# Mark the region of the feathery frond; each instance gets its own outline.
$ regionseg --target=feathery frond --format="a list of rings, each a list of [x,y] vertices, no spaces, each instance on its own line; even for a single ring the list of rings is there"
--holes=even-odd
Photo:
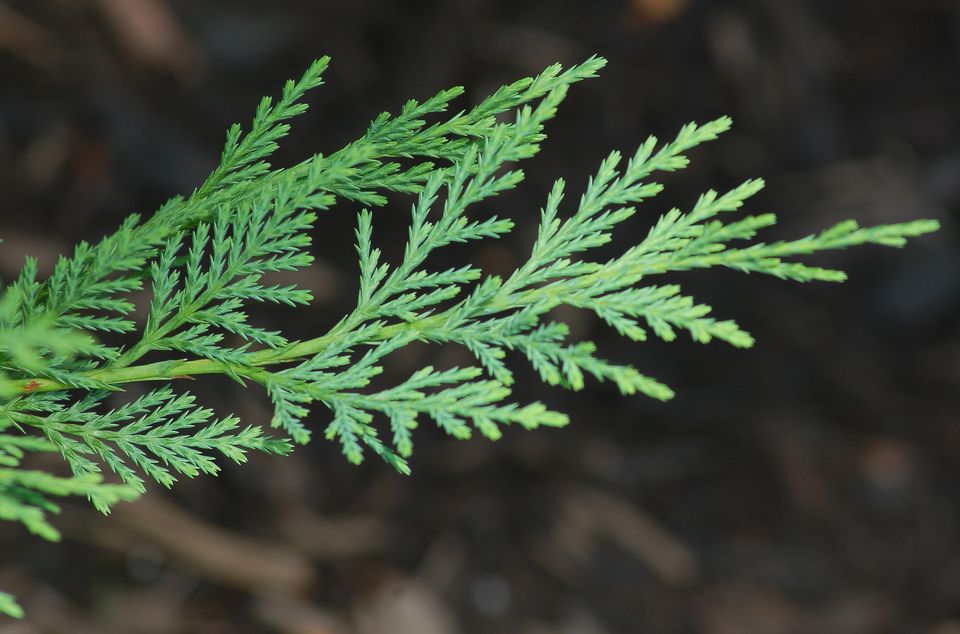
[[[49,278],[39,281],[36,262],[28,258],[19,277],[0,289],[0,519],[18,521],[43,538],[59,538],[47,517],[58,510],[53,498],[86,495],[101,512],[144,491],[149,480],[170,487],[178,477],[218,473],[217,455],[242,463],[249,451],[288,454],[293,444],[231,415],[219,416],[170,384],[176,378],[221,374],[263,390],[275,408],[270,426],[296,443],[308,443],[317,427],[355,464],[371,452],[406,474],[415,430],[427,420],[455,439],[478,434],[496,441],[510,425],[527,429],[564,426],[569,418],[539,402],[520,404],[513,399],[514,372],[507,354],[523,357],[545,384],[579,391],[590,381],[609,382],[621,393],[670,400],[674,390],[632,366],[607,360],[592,342],[575,340],[554,309],[565,306],[587,311],[629,341],[676,340],[682,332],[698,343],[718,341],[748,349],[755,340],[733,320],[714,317],[711,308],[655,276],[717,266],[799,282],[844,280],[844,272],[803,263],[796,257],[865,244],[896,246],[938,228],[934,220],[862,228],[851,220],[796,240],[757,242],[757,234],[777,222],[773,214],[735,216],[764,183],[753,179],[725,193],[708,191],[686,212],[674,208],[661,215],[643,239],[602,260],[597,251],[615,241],[617,227],[662,190],[655,175],[685,168],[691,150],[730,129],[730,118],[685,126],[666,144],[650,136],[627,160],[617,151],[603,160],[574,206],[565,204],[566,183],[559,179],[546,196],[536,237],[525,260],[506,276],[491,275],[471,263],[436,271],[433,254],[453,244],[498,239],[514,229],[513,219],[476,212],[478,204],[520,185],[524,174],[514,165],[535,155],[570,85],[595,76],[606,61],[595,56],[572,68],[552,65],[539,75],[506,85],[468,111],[444,114],[463,89],[453,88],[378,116],[359,139],[328,155],[317,154],[290,168],[274,168],[268,161],[295,116],[305,112],[304,94],[320,85],[329,59],[320,59],[297,81],[287,82],[278,101],[262,100],[248,132],[230,126],[219,164],[190,196],[174,198],[149,217],[130,216],[115,233],[60,258]],[[311,232],[337,200],[355,211],[359,285],[355,307],[330,329],[307,341],[290,341],[280,329],[253,323],[248,309],[253,302],[297,307],[312,301],[306,289],[269,283],[269,274],[311,266]],[[460,346],[477,361],[469,367],[423,368],[393,385],[382,377],[393,353],[414,342]],[[389,192],[412,197],[409,229],[399,261],[390,263],[379,248],[374,213]],[[60,453],[72,476],[58,476],[26,467],[30,454]],[[132,398],[117,393],[140,381],[167,384]],[[151,296],[142,327],[133,299],[140,292]],[[0,613],[22,614],[12,597],[0,593]]]

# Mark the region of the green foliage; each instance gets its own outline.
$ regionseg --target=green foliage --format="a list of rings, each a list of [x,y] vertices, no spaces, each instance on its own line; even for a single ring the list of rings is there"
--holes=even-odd
[[[22,607],[18,604],[13,596],[7,593],[0,592],[0,615],[6,615],[15,618],[23,618],[24,614]]]
[[[148,219],[132,216],[99,244],[82,243],[41,282],[33,259],[0,294],[0,519],[17,521],[48,540],[59,536],[45,517],[56,510],[52,497],[86,495],[101,512],[144,491],[149,480],[170,487],[177,477],[217,473],[216,454],[241,463],[249,450],[283,454],[311,438],[312,419],[325,421],[325,438],[338,442],[348,460],[358,464],[369,451],[406,474],[417,425],[430,420],[453,438],[466,439],[476,432],[495,441],[509,424],[528,428],[565,426],[569,419],[539,403],[519,404],[511,400],[514,378],[507,354],[523,357],[545,383],[577,391],[589,380],[609,381],[621,392],[668,400],[674,391],[633,367],[604,359],[590,341],[574,341],[554,310],[563,305],[591,312],[627,339],[639,342],[651,336],[673,342],[681,331],[702,344],[716,339],[746,349],[754,339],[732,320],[719,319],[675,284],[658,283],[655,276],[698,268],[723,267],[798,281],[843,281],[843,272],[800,263],[793,257],[868,243],[895,246],[938,227],[928,220],[866,228],[849,221],[798,240],[763,243],[754,238],[777,219],[771,214],[737,217],[732,214],[764,185],[755,179],[723,194],[709,191],[687,213],[674,208],[661,216],[641,241],[602,261],[596,250],[612,242],[614,229],[663,188],[651,177],[687,166],[687,152],[728,130],[729,118],[685,127],[667,144],[650,136],[628,160],[613,151],[601,164],[575,205],[565,205],[565,183],[559,179],[546,197],[536,237],[525,260],[510,275],[494,276],[471,264],[437,270],[434,253],[453,244],[497,239],[514,229],[510,219],[475,211],[479,204],[519,185],[524,173],[509,166],[538,153],[545,129],[572,84],[594,76],[605,62],[597,57],[565,70],[556,64],[537,76],[506,85],[472,109],[441,117],[462,89],[454,88],[377,117],[362,137],[330,155],[317,155],[289,168],[275,169],[266,161],[289,130],[288,120],[306,110],[301,97],[321,82],[328,59],[315,62],[300,80],[287,82],[279,101],[262,100],[248,133],[232,125],[218,167],[191,196],[171,200]],[[312,301],[307,290],[270,283],[270,274],[309,267],[311,234],[321,212],[340,201],[357,211],[358,294],[355,308],[328,330],[307,341],[291,342],[280,332],[250,323],[249,306],[262,301],[296,308]],[[191,393],[170,386],[175,379],[221,373],[245,385],[260,386],[274,405],[273,434],[197,405]],[[422,368],[394,386],[378,379],[390,354],[414,342],[460,345],[476,360],[472,367]],[[412,196],[409,230],[399,262],[387,262],[377,245],[372,209],[384,204],[387,192]],[[31,454],[59,453],[72,474],[59,476],[24,467]],[[130,383],[166,383],[133,399],[122,393]],[[138,327],[133,295],[148,292],[145,323]],[[8,595],[0,594],[0,612],[17,616],[20,610]]]
[[[23,429],[11,424],[9,418],[1,418],[7,423],[0,423],[0,519],[19,521],[31,532],[49,540],[56,541],[60,538],[59,532],[47,521],[47,513],[57,513],[61,509],[49,498],[73,495],[84,495],[98,501],[104,509],[119,501],[132,499],[137,493],[129,487],[103,483],[99,475],[93,472],[80,474],[73,477],[60,477],[46,472],[23,467],[22,462],[28,453],[49,453],[57,450],[54,443],[38,436],[25,434]],[[7,404],[3,414],[10,411]]]

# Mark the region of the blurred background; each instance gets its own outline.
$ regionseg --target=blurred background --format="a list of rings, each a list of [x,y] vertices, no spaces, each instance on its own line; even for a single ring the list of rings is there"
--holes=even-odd
[[[668,189],[621,232],[620,250],[672,205],[688,208],[701,191],[763,175],[770,185],[749,208],[781,215],[769,239],[797,237],[850,216],[869,224],[935,216],[944,229],[901,250],[863,248],[817,259],[852,274],[844,286],[804,286],[717,270],[682,276],[688,291],[757,335],[758,347],[748,351],[682,341],[626,346],[581,313],[568,315],[576,334],[676,388],[679,397],[667,404],[619,396],[605,385],[571,396],[522,379],[520,400],[542,399],[573,416],[567,430],[508,433],[500,443],[448,441],[433,429],[420,430],[410,478],[373,460],[356,469],[320,440],[287,459],[254,457],[250,464],[124,505],[106,520],[78,503],[64,510],[64,543],[46,544],[13,525],[0,525],[0,587],[20,594],[30,617],[25,623],[0,622],[2,634],[69,633],[511,634],[960,632],[960,234],[960,5],[950,0],[488,0],[406,1],[23,0],[0,3],[0,276],[15,276],[25,253],[38,256],[45,270],[78,239],[98,239],[133,211],[148,213],[173,194],[190,192],[215,165],[227,124],[248,121],[257,102],[324,53],[334,62],[274,163],[286,165],[354,139],[377,113],[458,83],[466,86],[465,108],[507,81],[599,53],[611,60],[601,78],[575,86],[519,190],[491,205],[519,223],[512,239],[458,253],[494,271],[511,267],[525,255],[535,233],[537,212],[554,178],[564,176],[575,193],[610,149],[633,150],[649,132],[668,138],[686,121],[733,115],[736,130],[693,153],[689,170],[663,178]],[[261,315],[298,337],[323,329],[349,308],[355,297],[354,205],[342,204],[324,216],[316,235],[318,264],[300,279],[318,296],[311,310]],[[194,388],[205,403],[261,424],[271,415],[263,395],[207,379]],[[376,215],[381,246],[396,254],[410,201],[399,197]],[[397,377],[453,351],[413,348],[390,365]]]

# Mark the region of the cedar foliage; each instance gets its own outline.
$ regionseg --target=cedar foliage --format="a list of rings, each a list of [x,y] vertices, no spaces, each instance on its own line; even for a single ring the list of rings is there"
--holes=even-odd
[[[777,222],[774,214],[734,215],[764,184],[754,179],[726,192],[707,191],[689,210],[672,209],[663,214],[643,239],[603,262],[592,254],[611,241],[616,227],[662,189],[654,174],[685,168],[688,151],[730,129],[730,118],[685,126],[667,143],[651,137],[627,157],[613,151],[601,164],[578,199],[568,203],[562,179],[546,195],[535,240],[522,264],[507,276],[489,275],[473,264],[437,271],[429,265],[431,254],[451,244],[496,239],[514,229],[512,219],[470,213],[476,205],[520,184],[524,174],[512,165],[538,153],[545,129],[572,84],[595,76],[606,62],[596,56],[568,69],[555,64],[536,76],[505,85],[472,109],[446,114],[463,89],[453,88],[378,116],[360,138],[330,155],[318,154],[290,168],[274,168],[268,161],[295,116],[305,111],[304,93],[320,85],[329,59],[318,59],[298,81],[287,81],[279,100],[262,99],[247,132],[238,123],[229,128],[219,165],[192,195],[172,199],[149,217],[131,216],[113,234],[61,257],[48,279],[39,280],[37,262],[28,258],[19,276],[0,289],[0,519],[19,522],[44,539],[60,538],[49,518],[60,496],[84,495],[101,511],[144,492],[148,480],[170,487],[179,477],[218,473],[217,455],[241,463],[249,450],[285,454],[319,428],[355,464],[371,452],[405,474],[417,425],[427,420],[457,439],[477,433],[495,441],[506,425],[563,427],[569,418],[538,403],[515,403],[507,352],[520,353],[546,384],[579,391],[588,380],[613,382],[620,392],[667,400],[675,395],[668,386],[630,366],[605,360],[590,341],[575,341],[553,310],[564,305],[590,311],[625,338],[639,343],[652,336],[671,342],[684,331],[696,342],[722,341],[746,349],[754,339],[732,320],[719,319],[678,285],[657,283],[660,274],[718,266],[795,281],[843,281],[843,272],[800,263],[794,257],[869,243],[892,246],[937,229],[936,221],[924,220],[865,228],[850,220],[797,240],[762,242],[756,234]],[[312,301],[308,291],[264,281],[271,274],[310,266],[311,231],[336,202],[355,211],[359,290],[355,308],[327,331],[307,341],[289,341],[282,332],[251,323],[247,310],[255,302],[302,306]],[[220,373],[267,395],[276,413],[267,426],[249,425],[201,406],[173,379]],[[371,387],[390,354],[415,341],[463,346],[476,360],[470,367],[424,367],[394,386]],[[411,196],[410,226],[400,262],[387,262],[376,245],[373,209],[384,205],[387,191]],[[59,453],[70,475],[56,475],[24,466],[29,453]],[[144,326],[138,329],[131,294],[146,291],[151,295]],[[134,400],[122,398],[129,383],[160,384]],[[23,615],[12,597],[0,592],[0,614]],[[102,343],[103,334],[122,335],[122,345]]]

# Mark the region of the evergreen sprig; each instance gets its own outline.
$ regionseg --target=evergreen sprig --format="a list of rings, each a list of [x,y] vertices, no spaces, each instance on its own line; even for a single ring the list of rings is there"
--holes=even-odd
[[[670,399],[672,389],[632,367],[602,358],[593,342],[573,340],[554,310],[563,305],[588,311],[626,338],[640,343],[651,335],[672,342],[682,331],[701,344],[717,339],[741,348],[753,346],[753,338],[733,321],[718,318],[674,283],[660,284],[654,276],[698,268],[723,267],[796,281],[843,281],[843,272],[800,263],[794,257],[868,243],[893,246],[937,229],[936,221],[925,220],[863,228],[851,220],[795,241],[758,242],[756,235],[776,222],[774,214],[734,215],[764,184],[754,179],[725,193],[706,192],[688,212],[672,209],[661,216],[643,239],[604,261],[596,251],[614,240],[614,230],[663,189],[652,177],[687,166],[687,152],[730,129],[730,118],[685,126],[666,144],[650,136],[627,161],[616,151],[603,160],[575,205],[565,205],[565,182],[558,180],[545,198],[536,237],[525,260],[507,276],[490,275],[472,264],[438,270],[431,264],[437,251],[452,244],[497,239],[513,229],[513,220],[476,211],[478,204],[519,185],[524,174],[511,165],[538,153],[548,123],[572,84],[595,76],[605,61],[595,57],[567,70],[555,64],[539,75],[503,87],[470,110],[443,115],[462,89],[454,88],[377,117],[359,139],[328,155],[316,155],[290,168],[275,169],[267,162],[294,117],[306,110],[303,95],[320,84],[329,59],[315,61],[300,80],[286,83],[279,101],[261,100],[249,131],[231,126],[218,166],[192,195],[172,199],[147,219],[134,215],[97,244],[81,243],[41,281],[33,258],[0,293],[0,519],[17,521],[48,540],[59,536],[46,517],[57,510],[52,497],[86,495],[101,512],[144,491],[149,480],[170,487],[178,477],[217,473],[216,454],[240,463],[251,450],[283,454],[311,438],[312,419],[325,420],[324,433],[356,464],[370,451],[406,474],[417,425],[430,420],[453,438],[500,438],[506,425],[562,427],[569,419],[539,403],[514,403],[508,353],[522,355],[545,383],[579,391],[589,379],[612,382],[621,393]],[[282,332],[252,323],[247,307],[262,301],[296,308],[312,301],[307,290],[269,283],[268,275],[310,266],[311,229],[338,200],[357,210],[358,293],[355,307],[331,328],[310,340],[290,342]],[[260,386],[274,405],[273,434],[198,405],[191,393],[171,386],[176,379],[221,373],[243,384]],[[423,368],[393,386],[378,378],[392,353],[414,342],[459,345],[476,360],[470,367]],[[377,245],[372,209],[384,204],[387,192],[413,197],[409,229],[399,262],[387,262]],[[72,475],[56,475],[25,467],[30,455],[53,452],[62,456]],[[142,327],[137,327],[135,293],[151,295]],[[131,399],[122,394],[130,383],[164,383]],[[0,614],[21,615],[12,597],[0,593]]]

